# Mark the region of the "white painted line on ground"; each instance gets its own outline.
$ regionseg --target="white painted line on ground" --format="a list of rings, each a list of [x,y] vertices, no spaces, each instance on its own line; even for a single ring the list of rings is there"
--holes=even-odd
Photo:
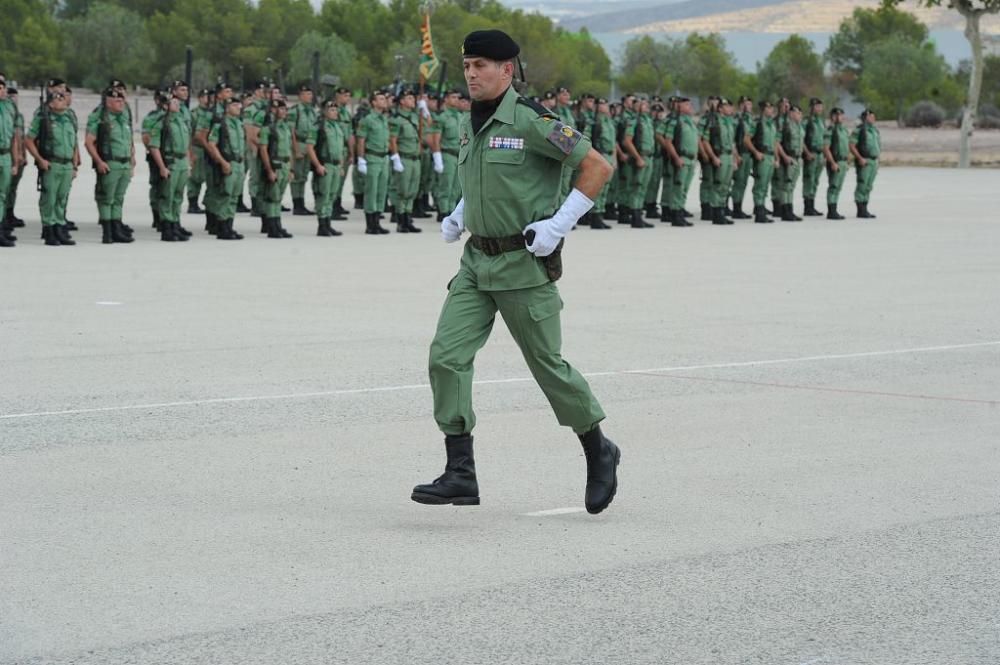
[[[118,306],[123,304],[122,302],[112,301],[99,301],[94,304],[101,306]]]
[[[535,517],[554,516],[585,512],[585,509],[581,507],[568,507],[566,508],[561,508],[524,513],[523,516]]]
[[[126,405],[8,414],[0,415],[0,420],[69,415],[74,415],[135,410],[149,410],[217,404],[263,401],[277,401],[430,389],[430,384],[410,384],[394,386],[384,386],[299,393],[236,397],[212,398],[182,401]],[[621,370],[585,373],[584,377],[593,378],[612,376],[654,374],[695,370],[737,368],[820,361],[850,359],[979,348],[1000,346],[1000,340],[974,343],[840,354],[821,355],[791,358],[643,369]],[[479,386],[521,383],[535,381],[530,377],[474,381],[474,385]]]

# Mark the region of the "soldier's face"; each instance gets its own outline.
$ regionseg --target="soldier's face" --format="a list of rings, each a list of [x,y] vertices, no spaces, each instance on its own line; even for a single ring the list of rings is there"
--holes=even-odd
[[[120,113],[124,110],[125,100],[121,98],[110,98],[107,100],[107,104],[110,111],[114,113]]]
[[[500,62],[480,57],[470,57],[463,60],[464,75],[469,89],[470,98],[477,101],[486,101],[495,99],[509,87],[513,77],[513,63],[509,61],[505,62]]]
[[[749,101],[749,100],[744,102],[741,106],[741,110],[743,113],[747,113],[752,111],[752,101]]]
[[[609,104],[605,103],[599,104],[596,108],[598,113],[605,114],[610,114],[610,109]]]
[[[720,110],[723,115],[728,117],[733,115],[734,111],[732,105],[727,104],[720,106]]]
[[[571,96],[568,91],[563,91],[558,94],[558,101],[560,105],[569,105]]]
[[[635,99],[634,97],[626,97],[623,103],[623,107],[627,110],[632,110],[634,105]]]
[[[414,109],[416,103],[413,95],[403,95],[399,100],[399,106],[405,109],[410,110]]]
[[[187,86],[178,86],[174,91],[175,96],[182,101],[186,101],[189,96],[189,90]]]
[[[693,114],[694,110],[693,104],[689,99],[688,101],[680,102],[678,106],[678,111],[682,114],[689,115]]]
[[[373,109],[380,112],[385,110],[387,102],[385,95],[378,95],[373,98],[371,105]]]
[[[802,119],[802,112],[798,110],[789,112],[790,118],[794,121],[799,123]]]
[[[299,99],[302,103],[307,104],[312,104],[313,100],[313,91],[303,91],[299,93]]]
[[[169,110],[175,113],[179,111],[181,105],[180,100],[176,98],[172,98],[169,103]]]
[[[65,98],[56,98],[51,101],[50,104],[51,109],[56,112],[60,112],[64,111],[69,107]]]
[[[591,99],[592,98],[588,98],[583,100],[583,109],[590,111],[594,110],[595,106],[595,100]]]
[[[209,106],[209,97],[206,95],[202,95],[204,96],[199,96],[198,100],[199,104],[201,107],[205,107]]]
[[[325,117],[329,120],[337,120],[338,116],[338,108],[335,106],[331,106],[326,109],[325,113]]]
[[[813,114],[819,116],[823,114],[824,109],[824,105],[822,104],[818,104],[813,107]]]
[[[276,117],[280,120],[284,120],[286,117],[287,119],[288,111],[287,107],[284,106],[280,106],[276,108]]]
[[[4,100],[8,99],[8,92],[5,86],[0,86],[0,100]]]
[[[338,93],[336,97],[336,102],[341,105],[347,104],[350,100],[351,96],[350,93],[343,92],[345,93]]]
[[[226,108],[228,115],[235,117],[240,115],[242,110],[242,104],[231,103],[227,104]]]
[[[764,115],[769,118],[773,118],[775,114],[775,110],[773,106],[767,106],[764,111]]]

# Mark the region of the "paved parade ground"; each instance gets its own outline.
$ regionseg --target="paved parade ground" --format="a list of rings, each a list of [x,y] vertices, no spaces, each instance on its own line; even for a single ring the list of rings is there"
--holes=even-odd
[[[125,217],[139,239],[131,245],[100,245],[89,169],[74,190],[69,216],[80,224],[77,247],[45,247],[39,239],[32,170],[22,187],[17,212],[28,221],[17,247],[0,254],[0,663],[155,664],[679,663],[787,665],[997,664],[1000,656],[1000,233],[998,172],[895,168],[879,173],[868,222],[853,219],[853,171],[841,207],[848,220],[680,228],[576,230],[567,242],[562,282],[564,355],[586,375],[609,416],[603,429],[622,449],[619,494],[608,510],[596,517],[583,512],[584,456],[573,432],[559,428],[501,321],[476,362],[480,507],[430,507],[410,502],[410,489],[442,471],[445,451],[432,418],[426,364],[435,321],[462,249],[442,242],[432,220],[418,220],[422,235],[365,236],[360,211],[353,211],[341,238],[316,238],[314,218],[284,217],[293,240],[267,240],[245,214],[235,225],[248,239],[222,243],[203,234],[201,217],[183,219],[196,237],[189,243],[160,243],[150,228],[143,174],[132,183]]]

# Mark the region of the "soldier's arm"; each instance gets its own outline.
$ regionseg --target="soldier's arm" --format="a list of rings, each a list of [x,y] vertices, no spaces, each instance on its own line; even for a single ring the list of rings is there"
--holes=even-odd
[[[35,139],[29,135],[26,139],[26,145],[27,151],[31,154],[34,159],[36,164],[40,170],[45,171],[49,169],[49,162],[43,158],[37,146]]]
[[[95,166],[99,173],[103,174],[107,173],[109,167],[101,158],[96,145],[96,136],[88,131],[85,136],[85,140],[84,142],[85,148],[93,161]]]
[[[212,141],[210,137],[204,146],[206,152],[213,161],[220,166],[224,174],[228,175],[231,171],[231,165],[224,158],[218,148],[217,142]]]
[[[244,126],[247,143],[250,145],[254,152],[258,151],[260,146],[259,143],[260,128],[252,124],[246,123]]]
[[[392,154],[398,154],[398,148],[397,137],[391,135],[389,138],[389,152]]]
[[[671,159],[678,168],[683,166],[683,159],[678,152],[676,147],[671,139],[667,139],[665,142],[665,146]]]
[[[356,150],[356,154],[358,158],[365,158],[366,154],[366,141],[364,137],[357,137],[355,142]]]
[[[277,177],[272,167],[267,145],[259,145],[257,148],[257,152],[261,160],[265,172],[269,181],[274,182]]]
[[[860,153],[854,140],[852,140],[849,144],[850,151],[854,158],[856,163],[863,167],[866,165],[867,161]]]
[[[614,167],[610,165],[604,157],[591,147],[578,167],[577,178],[574,187],[591,200],[596,200],[604,186],[612,176],[614,172]]]
[[[320,161],[315,150],[315,146],[311,143],[308,142],[305,144],[307,157],[311,163],[316,172],[325,172],[325,167]]]
[[[763,153],[757,149],[749,135],[745,135],[743,141],[744,146],[753,154],[756,161],[761,161],[763,158]]]
[[[784,150],[782,146],[780,141],[776,140],[774,148],[775,148],[775,153],[786,165],[792,161],[788,154]]]
[[[636,161],[637,165],[641,160],[641,156],[636,148],[632,137],[627,130],[623,139],[623,147],[626,154]]]

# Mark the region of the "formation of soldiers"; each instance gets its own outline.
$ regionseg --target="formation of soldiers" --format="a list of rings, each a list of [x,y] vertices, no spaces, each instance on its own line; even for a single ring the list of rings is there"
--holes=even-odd
[[[205,231],[220,240],[242,240],[234,225],[237,214],[248,213],[261,219],[260,232],[273,239],[290,238],[281,214],[317,216],[317,236],[341,236],[331,223],[347,219],[342,193],[348,177],[352,178],[355,209],[364,210],[367,235],[389,234],[382,222],[388,214],[398,233],[420,233],[414,219],[445,218],[462,198],[457,173],[461,145],[459,128],[471,105],[468,96],[457,90],[426,94],[400,85],[375,91],[352,106],[352,91],[343,87],[321,102],[309,85],[300,85],[293,104],[276,85],[263,80],[239,95],[227,82],[198,92],[193,106],[187,82],[176,81],[155,95],[155,108],[140,121],[142,143],[149,168],[149,201],[154,225],[164,242],[185,242],[194,235],[181,224],[185,196],[188,214],[205,215]],[[596,229],[610,229],[605,220],[647,229],[655,218],[679,227],[692,226],[684,206],[699,163],[701,219],[724,225],[739,219],[800,221],[791,199],[799,177],[803,181],[804,216],[822,215],[815,203],[823,170],[827,172],[827,218],[844,219],[837,207],[851,158],[857,173],[855,196],[858,218],[872,218],[868,203],[878,167],[880,139],[873,112],[865,111],[859,125],[849,132],[842,108],[825,114],[822,100],[812,99],[807,114],[786,99],[760,103],[755,115],[753,100],[710,97],[697,122],[692,102],[686,97],[649,98],[627,95],[618,104],[586,93],[574,103],[569,89],[561,88],[535,99],[563,123],[584,133],[617,171],[581,224]],[[133,243],[135,230],[123,221],[122,206],[138,160],[132,136],[135,125],[124,82],[112,79],[81,129],[69,86],[59,78],[48,81],[44,101],[27,125],[17,106],[17,92],[0,73],[0,247],[15,246],[14,229],[25,225],[13,212],[29,153],[37,167],[42,236],[46,245],[74,245],[75,224],[67,219],[68,195],[82,163],[78,134],[97,174],[95,200],[104,243]],[[571,192],[575,172],[564,169],[561,196]],[[752,177],[752,215],[743,212],[743,201]],[[306,208],[306,188],[311,186],[315,210]],[[281,201],[290,187],[293,208],[284,208]]]

